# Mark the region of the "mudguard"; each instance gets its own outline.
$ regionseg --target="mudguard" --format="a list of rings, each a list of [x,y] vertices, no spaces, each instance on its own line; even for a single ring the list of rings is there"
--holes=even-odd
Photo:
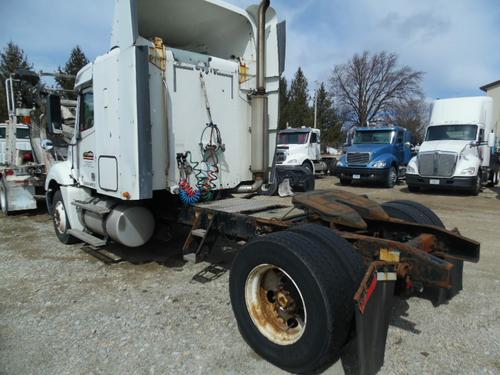
[[[54,181],[61,186],[69,186],[74,185],[74,181],[71,175],[71,170],[72,168],[71,163],[68,159],[67,161],[60,162],[53,165],[50,169],[47,175],[45,183],[45,191],[48,191],[51,182]]]

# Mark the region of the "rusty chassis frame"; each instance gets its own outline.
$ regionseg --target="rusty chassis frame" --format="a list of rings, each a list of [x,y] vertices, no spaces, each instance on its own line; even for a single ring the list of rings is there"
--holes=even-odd
[[[330,227],[339,236],[350,242],[355,250],[363,256],[368,271],[353,298],[356,308],[356,332],[354,338],[360,374],[375,374],[383,364],[390,315],[396,294],[410,295],[416,285],[453,290],[451,297],[462,289],[462,261],[479,262],[480,244],[463,236],[455,229],[451,231],[434,226],[411,223],[390,217],[379,204],[365,197],[342,191],[315,191],[298,195],[293,198],[293,205],[301,211],[293,216],[271,219],[254,216],[252,212],[232,213],[211,210],[202,206],[187,208],[181,211],[180,222],[189,225],[209,228],[215,235],[206,234],[199,245],[183,250],[194,252],[196,261],[201,261],[207,256],[218,234],[233,238],[237,241],[248,241],[256,237],[305,223],[314,223]],[[460,277],[453,277],[454,270]]]

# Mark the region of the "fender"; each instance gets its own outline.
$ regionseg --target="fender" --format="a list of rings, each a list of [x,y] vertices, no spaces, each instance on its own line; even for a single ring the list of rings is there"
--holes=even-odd
[[[47,175],[45,183],[45,191],[49,191],[49,186],[52,181],[55,181],[58,185],[65,186],[70,186],[75,185],[75,181],[71,176],[71,163],[68,159],[67,161],[60,162],[53,165],[50,169]]]

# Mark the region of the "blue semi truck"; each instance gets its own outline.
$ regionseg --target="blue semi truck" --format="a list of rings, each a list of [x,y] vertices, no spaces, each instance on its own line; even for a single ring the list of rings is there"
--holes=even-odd
[[[411,132],[401,127],[395,126],[386,126],[374,128],[358,128],[355,130],[351,146],[349,146],[346,153],[341,157],[336,166],[335,175],[339,178],[342,185],[348,185],[355,181],[363,181],[383,183],[387,187],[392,188],[397,182],[398,178],[404,176],[406,171],[406,167],[412,156],[411,144],[412,136]]]

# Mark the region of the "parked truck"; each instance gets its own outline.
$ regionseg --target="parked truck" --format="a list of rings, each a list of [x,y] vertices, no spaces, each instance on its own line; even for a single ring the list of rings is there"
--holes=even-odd
[[[12,212],[37,209],[37,201],[45,201],[45,178],[47,169],[56,161],[65,159],[67,155],[67,144],[63,138],[63,132],[55,134],[47,129],[46,112],[47,97],[57,98],[62,104],[59,109],[66,128],[71,128],[71,124],[74,119],[72,112],[77,102],[66,100],[60,101],[58,90],[45,87],[41,82],[41,76],[68,76],[58,73],[36,72],[20,69],[9,77],[5,83],[9,119],[7,123],[0,125],[0,206],[3,213],[7,215]],[[33,105],[29,108],[23,108],[20,98],[20,92],[15,86],[21,82],[28,83],[32,93]]]
[[[401,127],[395,126],[385,126],[387,127],[365,128],[357,128],[354,134],[352,145],[348,147],[345,155],[340,158],[336,165],[335,174],[339,178],[342,185],[349,185],[354,181],[362,181],[383,183],[386,187],[391,188],[396,184],[399,178],[404,176],[406,172],[406,167],[412,156],[411,144],[412,136],[411,132]]]
[[[321,152],[321,130],[305,127],[299,128],[289,128],[278,132],[276,152],[276,166],[279,182],[289,178],[291,187],[300,186],[304,191],[314,190],[314,175],[320,173],[327,174],[335,168],[336,160],[336,156]]]
[[[497,135],[492,116],[493,99],[488,97],[465,97],[457,98],[436,100],[433,105],[430,121],[426,131],[425,139],[419,148],[418,155],[411,160],[408,167],[406,180],[410,191],[417,191],[423,188],[436,188],[467,191],[474,195],[478,195],[483,185],[489,184],[494,185],[498,184],[498,155],[496,149]]]
[[[78,113],[67,161],[53,165],[46,179],[47,201],[57,237],[65,244],[79,240],[98,248],[112,241],[132,248],[145,244],[156,234],[166,230],[162,224],[191,226],[182,250],[185,260],[198,262],[205,259],[221,238],[232,240],[237,253],[231,269],[229,288],[232,307],[242,336],[259,355],[284,370],[299,373],[317,372],[335,362],[347,346],[354,352],[361,373],[372,374],[382,366],[390,314],[396,294],[410,294],[415,289],[440,290],[445,300],[461,290],[462,262],[479,260],[479,244],[445,228],[434,213],[417,203],[403,201],[381,204],[343,191],[314,191],[294,196],[293,202],[270,196],[274,172],[269,157],[275,150],[272,134],[277,127],[279,79],[283,70],[285,29],[267,0],[243,10],[218,0],[117,0],[111,49],[77,73]],[[51,123],[57,127],[58,101],[51,101]]]

